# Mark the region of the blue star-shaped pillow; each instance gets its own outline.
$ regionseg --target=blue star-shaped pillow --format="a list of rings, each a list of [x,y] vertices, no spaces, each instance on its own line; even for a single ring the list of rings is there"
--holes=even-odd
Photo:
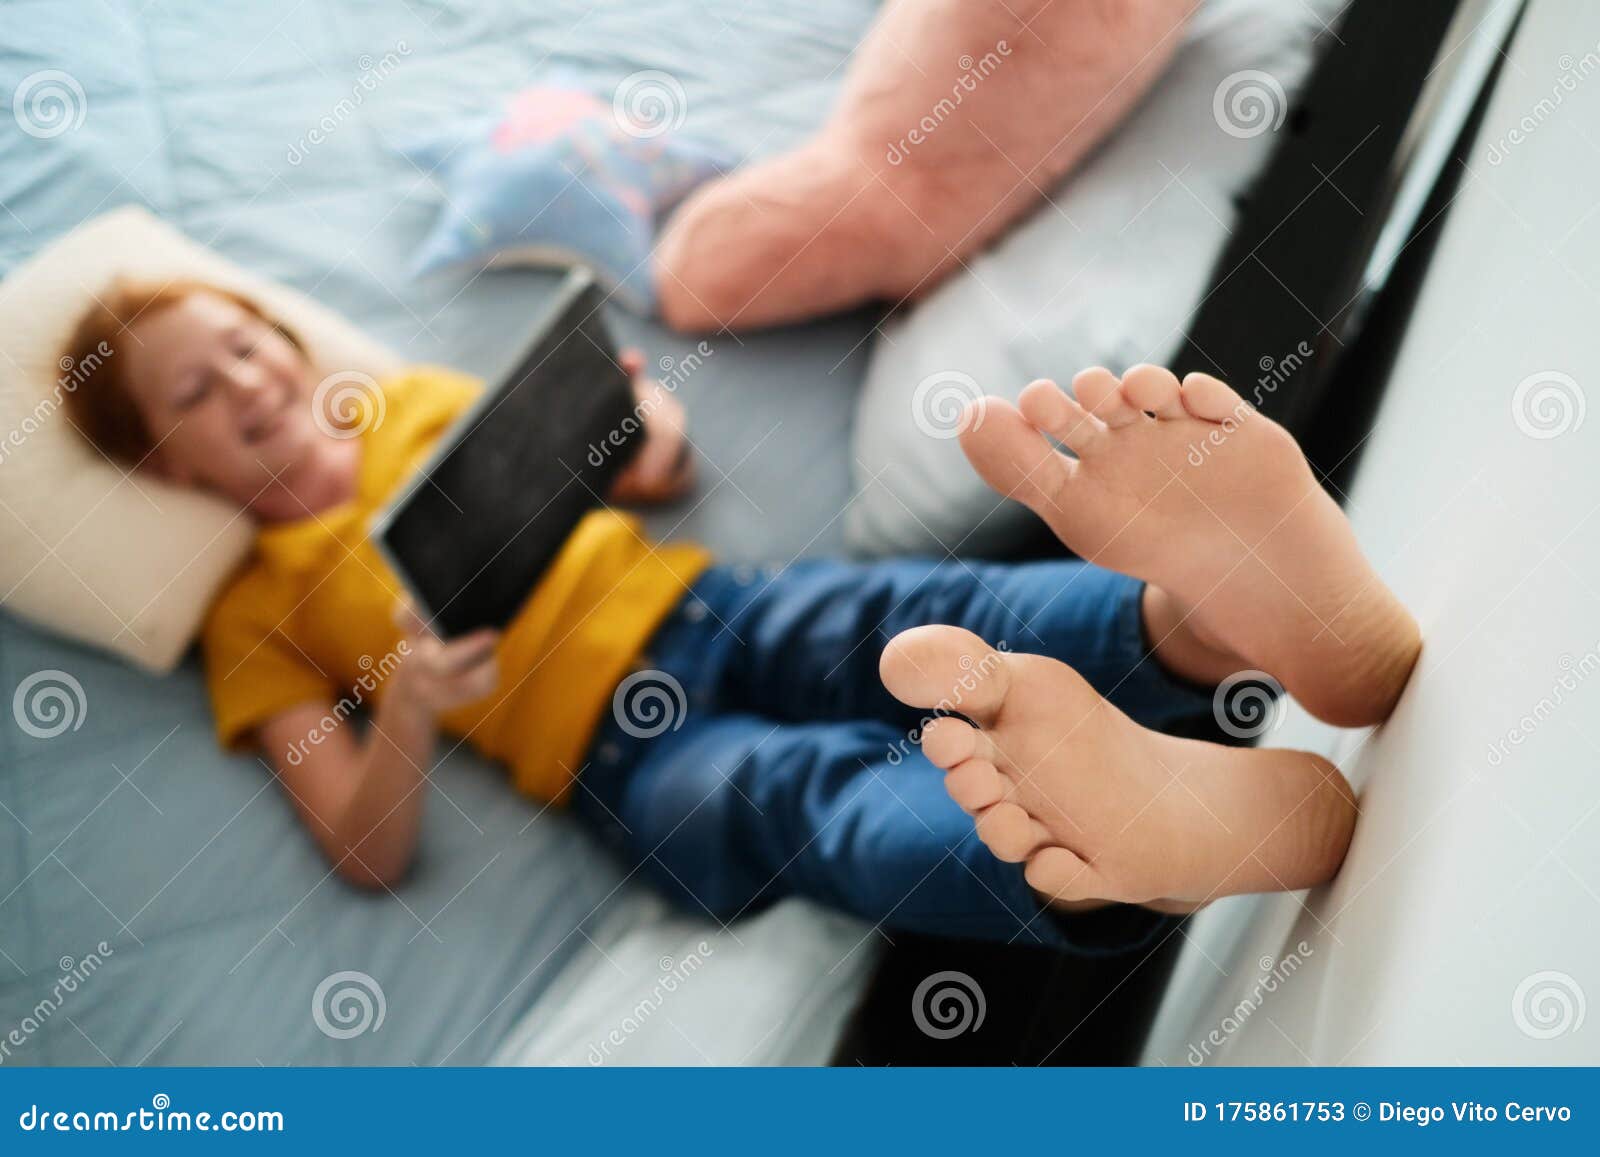
[[[438,138],[409,145],[402,152],[441,183],[445,197],[438,219],[412,263],[413,275],[461,264],[590,265],[621,302],[640,313],[654,313],[655,296],[650,257],[659,222],[693,188],[729,167],[716,149],[673,132],[682,119],[682,91],[669,76],[638,73],[625,82],[610,105],[573,82],[558,78],[516,93],[500,115],[460,127]]]

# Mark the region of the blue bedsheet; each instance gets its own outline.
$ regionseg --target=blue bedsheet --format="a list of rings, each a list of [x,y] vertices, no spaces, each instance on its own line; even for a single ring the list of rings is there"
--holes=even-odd
[[[23,1042],[0,1049],[0,1063],[469,1063],[483,1060],[585,942],[585,928],[634,893],[571,821],[513,797],[498,770],[457,751],[435,777],[417,871],[392,894],[360,895],[330,877],[261,764],[216,751],[197,665],[154,679],[0,616],[0,692],[42,669],[68,670],[86,691],[83,726],[50,740],[30,737],[0,713],[0,1042],[15,1028]],[[603,91],[640,68],[672,72],[688,96],[686,127],[748,157],[782,149],[823,116],[849,52],[873,13],[868,0],[673,0],[652,4],[614,0],[286,0],[270,3],[9,0],[0,11],[0,97],[40,70],[62,70],[83,90],[83,123],[56,137],[31,136],[0,116],[0,271],[86,218],[129,201],[143,204],[239,262],[311,293],[411,357],[485,372],[501,364],[556,277],[527,271],[407,282],[402,271],[437,205],[432,183],[391,148],[411,132],[503,98],[551,64],[592,78]],[[701,538],[727,558],[774,561],[840,549],[839,511],[848,499],[847,427],[871,318],[856,316],[764,335],[720,339],[682,388],[704,459],[700,493],[654,520],[657,531]],[[311,1011],[318,984],[339,971],[365,972],[383,993],[382,1027],[346,1040],[322,1031]],[[652,360],[683,357],[695,344],[621,314],[612,320]]]

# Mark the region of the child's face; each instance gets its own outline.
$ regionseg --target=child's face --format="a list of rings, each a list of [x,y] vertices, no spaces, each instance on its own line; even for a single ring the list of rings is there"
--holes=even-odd
[[[125,380],[156,447],[147,464],[175,482],[210,489],[248,508],[275,477],[300,465],[329,441],[313,420],[310,368],[302,353],[271,325],[230,300],[199,291],[169,307],[134,322],[121,354],[127,359]]]

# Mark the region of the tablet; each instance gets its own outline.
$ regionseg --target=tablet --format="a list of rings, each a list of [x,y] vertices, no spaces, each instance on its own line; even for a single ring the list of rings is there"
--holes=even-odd
[[[604,298],[587,269],[575,269],[560,287],[554,304],[530,334],[514,367],[486,388],[482,397],[446,431],[425,463],[374,520],[371,538],[410,594],[417,612],[442,638],[509,623],[584,515],[602,504],[613,480],[637,451],[643,430],[630,384],[600,311]]]

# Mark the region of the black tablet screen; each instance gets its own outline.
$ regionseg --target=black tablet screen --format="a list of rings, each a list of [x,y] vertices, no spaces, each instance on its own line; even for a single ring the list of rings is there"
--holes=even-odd
[[[583,283],[539,334],[515,370],[463,422],[457,440],[432,467],[410,483],[380,532],[384,546],[424,605],[418,608],[439,635],[450,637],[484,626],[503,627],[510,621],[581,518],[600,503],[613,478],[637,448],[638,419],[628,377],[616,362],[614,346],[600,314],[601,296],[591,281]]]

